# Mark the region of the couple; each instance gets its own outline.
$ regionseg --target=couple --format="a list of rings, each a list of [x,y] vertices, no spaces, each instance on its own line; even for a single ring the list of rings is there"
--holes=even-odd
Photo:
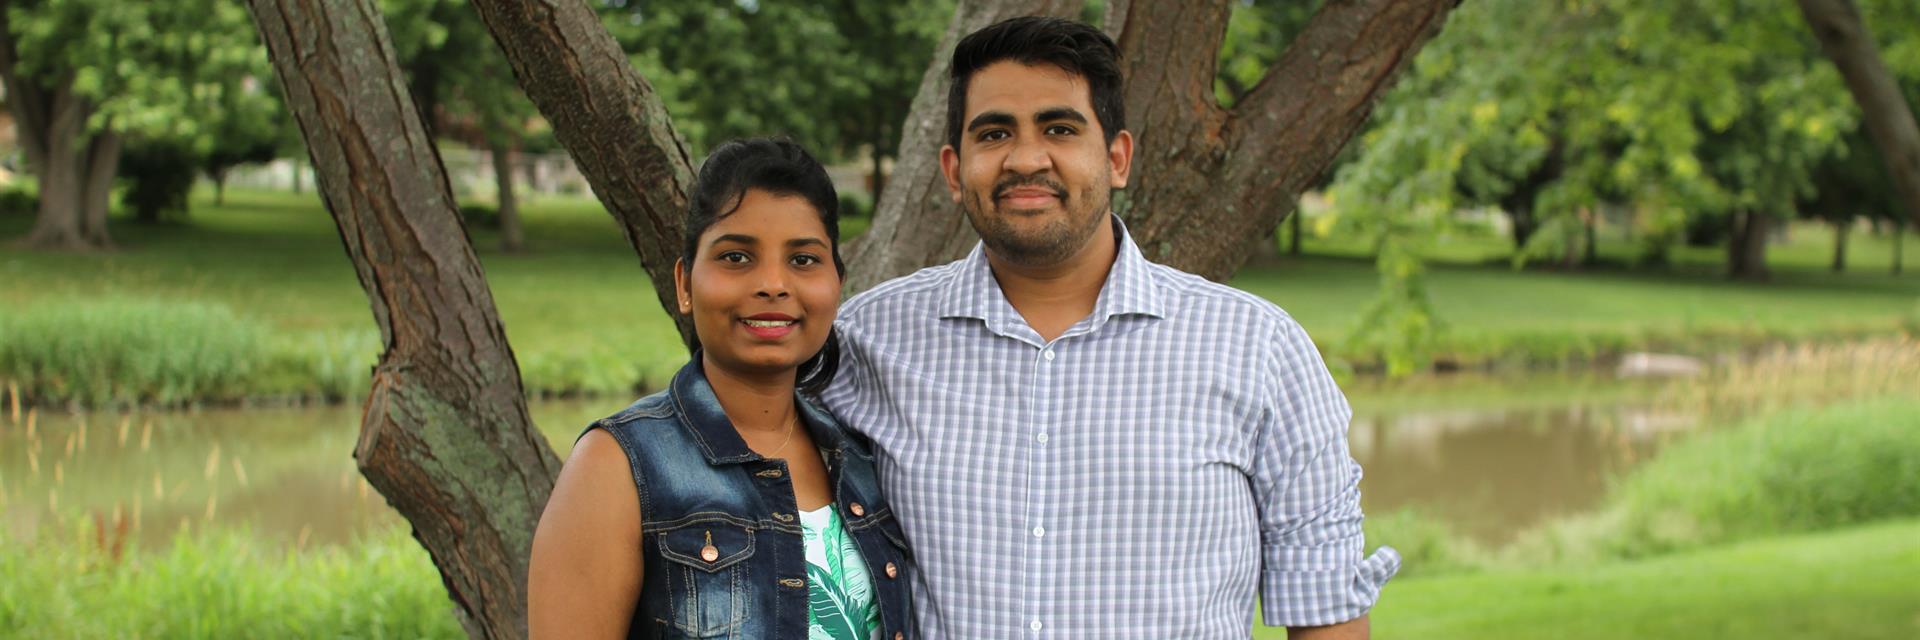
[[[792,143],[761,139],[723,144],[702,165],[690,201],[686,247],[675,270],[679,311],[693,318],[700,347],[669,387],[588,428],[564,468],[535,536],[530,574],[529,626],[539,637],[750,638],[1246,638],[1257,586],[1265,624],[1289,627],[1290,637],[1366,638],[1366,613],[1400,561],[1390,549],[1363,558],[1357,467],[1346,446],[1349,409],[1303,329],[1267,301],[1145,260],[1109,207],[1111,191],[1126,185],[1134,143],[1124,128],[1116,45],[1092,27],[1059,19],[1018,17],[971,34],[955,48],[942,172],[982,242],[967,258],[885,283],[841,306],[836,196],[821,165]]]

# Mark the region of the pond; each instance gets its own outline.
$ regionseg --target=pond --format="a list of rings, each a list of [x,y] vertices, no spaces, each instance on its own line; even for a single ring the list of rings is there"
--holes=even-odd
[[[129,533],[145,545],[162,545],[183,528],[244,527],[263,539],[300,546],[350,543],[354,537],[402,522],[360,477],[351,458],[360,416],[359,406],[317,407],[88,414],[48,413],[17,421],[0,414],[0,528],[13,540],[31,536],[59,517],[129,522]],[[1370,514],[1411,507],[1481,542],[1500,543],[1542,520],[1590,509],[1604,497],[1610,477],[1647,458],[1667,441],[1700,425],[1705,417],[1653,409],[1657,387],[1603,378],[1532,377],[1523,379],[1455,380],[1423,387],[1357,385],[1349,394],[1357,413],[1350,432],[1353,454],[1366,469],[1362,498]],[[620,399],[599,399],[534,402],[532,416],[563,457],[582,426],[625,405]]]

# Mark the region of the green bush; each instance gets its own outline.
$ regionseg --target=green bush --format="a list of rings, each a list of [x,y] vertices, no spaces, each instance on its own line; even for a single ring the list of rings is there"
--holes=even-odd
[[[38,199],[37,188],[30,182],[19,182],[0,190],[0,217],[9,216],[31,216],[36,214],[38,209]]]
[[[0,533],[0,638],[225,638],[229,637],[290,638],[464,638],[451,610],[452,606],[425,551],[398,528],[347,547],[332,547],[303,551],[281,551],[242,532],[190,533],[183,529],[167,549],[152,552],[133,547],[117,557],[92,529],[84,526],[26,541],[9,541]]]
[[[265,331],[259,324],[239,317],[225,306],[188,302],[169,303],[124,299],[106,299],[86,302],[44,305],[0,316],[0,377],[19,385],[23,393],[36,401],[90,405],[153,403],[164,405],[211,399],[240,397],[261,359]]]

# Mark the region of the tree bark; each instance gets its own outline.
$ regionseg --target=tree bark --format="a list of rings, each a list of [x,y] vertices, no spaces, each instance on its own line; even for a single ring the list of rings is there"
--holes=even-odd
[[[64,88],[56,88],[52,93],[51,108],[47,115],[46,129],[36,135],[44,145],[40,163],[35,169],[40,181],[40,202],[35,224],[24,242],[28,246],[45,249],[82,250],[92,248],[88,240],[84,210],[83,154],[88,144],[80,136],[87,114],[83,99]]]
[[[1005,19],[1025,15],[1076,16],[1082,3],[1069,1],[1015,2],[999,0],[961,1],[920,83],[902,131],[893,169],[885,189],[876,196],[874,216],[869,231],[842,250],[848,265],[846,291],[857,292],[885,280],[930,265],[951,261],[970,249],[979,240],[956,205],[951,201],[936,153],[946,142],[945,128],[949,65],[953,48],[963,36]]]
[[[1845,271],[1847,258],[1846,257],[1848,237],[1852,221],[1836,219],[1833,223],[1835,238],[1834,251],[1831,269],[1834,273],[1841,273]]]
[[[1903,240],[1906,232],[1904,224],[1897,219],[1893,225],[1893,244],[1891,266],[1891,275],[1898,276],[1902,274],[1903,266]]]
[[[692,162],[657,93],[632,65],[592,8],[580,0],[470,0],[511,64],[520,87],[553,127],[557,139],[570,152],[598,198],[617,220],[651,279],[660,306],[675,310],[672,267],[681,252],[688,189],[692,181]],[[693,337],[690,317],[669,311],[686,343]]]
[[[108,230],[108,216],[110,211],[112,190],[121,154],[122,136],[110,130],[95,133],[85,147],[82,181],[79,186],[79,196],[82,207],[82,232],[89,246],[97,248],[110,248],[113,244]]]
[[[1837,67],[1862,110],[1870,136],[1879,150],[1896,191],[1909,219],[1920,222],[1920,126],[1916,122],[1913,108],[1908,104],[1895,79],[1881,58],[1871,33],[1852,0],[1799,0],[1799,7],[1826,54]]]
[[[1229,13],[1226,1],[1199,9],[1175,3],[1114,1],[1108,5],[1108,33],[1116,33],[1126,61],[1128,122],[1136,138],[1135,183],[1129,188],[1123,215],[1148,257],[1215,280],[1227,279],[1246,259],[1245,245],[1218,243],[1216,238],[1271,234],[1276,225],[1293,211],[1300,192],[1316,180],[1366,120],[1372,107],[1423,44],[1434,35],[1458,0],[1358,0],[1325,3],[1258,84],[1230,112],[1217,106],[1212,89],[1217,54]]]
[[[497,191],[497,214],[499,218],[502,251],[509,253],[519,253],[525,249],[524,238],[513,185],[512,160],[514,154],[510,146],[502,142],[489,141],[489,147]]]
[[[363,474],[409,522],[438,567],[464,627],[474,637],[509,638],[525,636],[526,569],[534,524],[549,494],[559,462],[530,421],[515,360],[458,212],[439,156],[406,89],[375,0],[250,0],[249,5],[311,155],[321,196],[334,219],[381,330],[385,349],[375,370],[355,457]]]
[[[1302,255],[1302,217],[1296,214],[1288,216],[1290,227],[1289,254],[1296,257]]]
[[[1733,234],[1729,241],[1729,274],[1732,279],[1750,281],[1766,281],[1770,276],[1765,258],[1766,254],[1767,233],[1773,216],[1762,212],[1748,211],[1734,214]]]

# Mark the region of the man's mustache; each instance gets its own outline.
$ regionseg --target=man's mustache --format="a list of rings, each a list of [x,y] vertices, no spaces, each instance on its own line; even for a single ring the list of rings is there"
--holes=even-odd
[[[996,184],[992,193],[992,199],[998,200],[1004,197],[1007,192],[1015,188],[1030,187],[1041,187],[1051,190],[1056,197],[1063,201],[1067,198],[1067,192],[1063,185],[1041,176],[1016,176],[1003,179]]]

